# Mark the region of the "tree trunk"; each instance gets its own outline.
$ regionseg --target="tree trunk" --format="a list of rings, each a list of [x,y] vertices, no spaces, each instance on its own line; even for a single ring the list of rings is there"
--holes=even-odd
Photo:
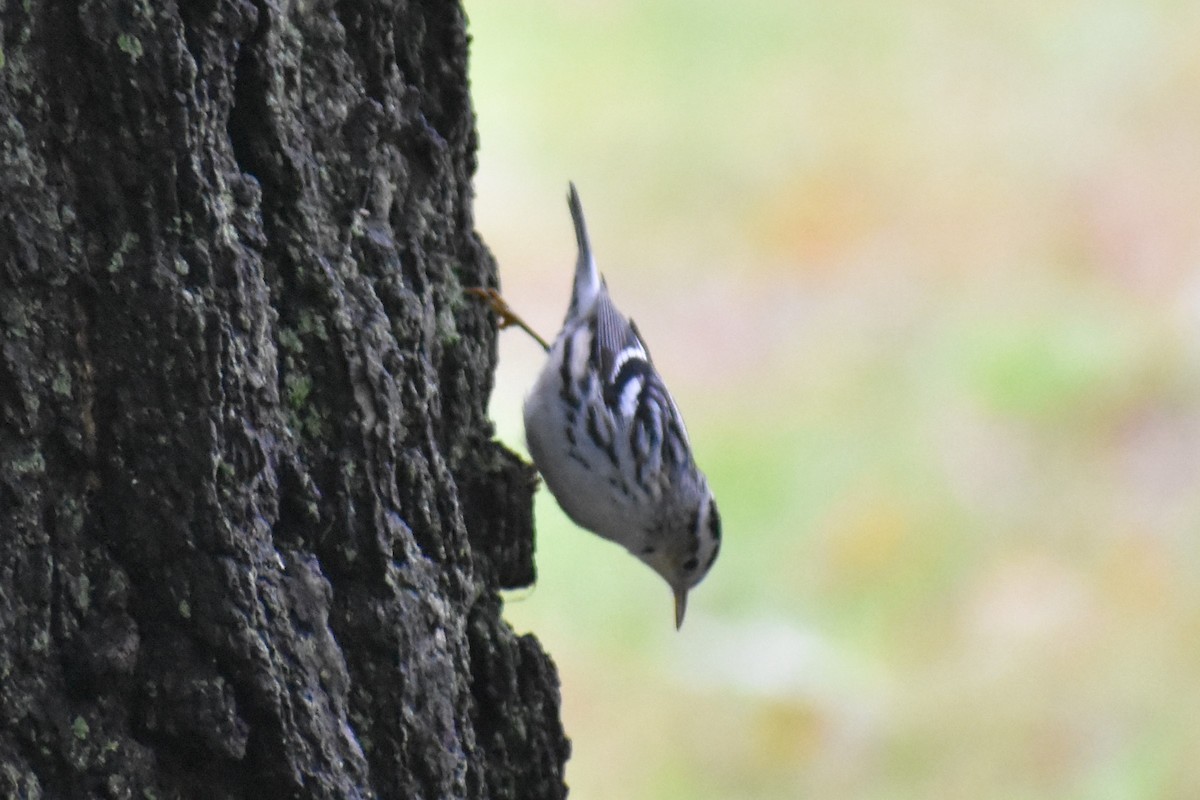
[[[500,617],[498,590],[532,582],[532,471],[493,439],[486,411],[495,360],[495,330],[485,310],[462,296],[462,286],[495,284],[495,265],[473,230],[470,183],[476,142],[467,84],[465,14],[449,0],[295,0],[0,0],[0,770],[0,798],[558,798],[566,794],[561,776],[568,749],[559,721],[557,673],[534,639],[516,636]]]

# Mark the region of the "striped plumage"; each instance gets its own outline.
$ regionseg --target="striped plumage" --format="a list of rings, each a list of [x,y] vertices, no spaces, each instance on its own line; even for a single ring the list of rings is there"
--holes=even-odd
[[[581,526],[622,545],[666,579],[675,594],[677,626],[682,624],[688,591],[702,579],[714,562],[720,545],[720,517],[705,478],[695,464],[682,418],[663,382],[635,325],[616,308],[596,267],[576,189],[572,183],[568,197],[579,249],[571,301],[562,329],[550,349],[548,359],[523,408],[529,450],[546,483],[566,513]]]

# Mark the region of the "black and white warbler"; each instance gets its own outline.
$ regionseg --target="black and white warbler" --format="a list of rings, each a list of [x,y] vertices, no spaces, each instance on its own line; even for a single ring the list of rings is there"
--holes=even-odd
[[[571,183],[568,198],[579,250],[571,300],[562,328],[551,346],[539,337],[492,291],[475,291],[490,301],[505,325],[516,324],[531,334],[549,351],[547,361],[523,406],[528,450],[547,485],[567,515],[580,526],[621,545],[664,577],[674,593],[676,627],[682,626],[688,591],[704,578],[718,555],[721,531],[718,509],[705,477],[695,463],[682,418],[635,325],[616,308],[595,263],[578,194]]]

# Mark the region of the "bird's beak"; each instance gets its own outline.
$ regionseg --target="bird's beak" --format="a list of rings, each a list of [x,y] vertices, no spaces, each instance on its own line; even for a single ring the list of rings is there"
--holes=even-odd
[[[686,609],[687,593],[687,589],[683,588],[677,588],[674,593],[675,601],[675,618],[677,631],[681,628],[683,622]]]

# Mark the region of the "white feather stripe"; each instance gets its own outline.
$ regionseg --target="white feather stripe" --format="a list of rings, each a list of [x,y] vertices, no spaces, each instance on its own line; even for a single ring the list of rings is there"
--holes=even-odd
[[[613,362],[613,366],[611,371],[610,380],[615,380],[621,369],[627,362],[633,359],[638,359],[644,361],[649,360],[645,349],[639,345],[635,344],[624,348],[617,355]]]
[[[618,410],[622,418],[627,419],[632,418],[637,409],[638,400],[644,386],[645,380],[643,376],[639,375],[629,380],[623,388],[618,400]]]
[[[571,338],[571,360],[569,369],[572,380],[577,384],[582,383],[592,372],[589,366],[590,355],[592,342],[592,334],[587,325],[580,325],[576,330],[569,334]]]

